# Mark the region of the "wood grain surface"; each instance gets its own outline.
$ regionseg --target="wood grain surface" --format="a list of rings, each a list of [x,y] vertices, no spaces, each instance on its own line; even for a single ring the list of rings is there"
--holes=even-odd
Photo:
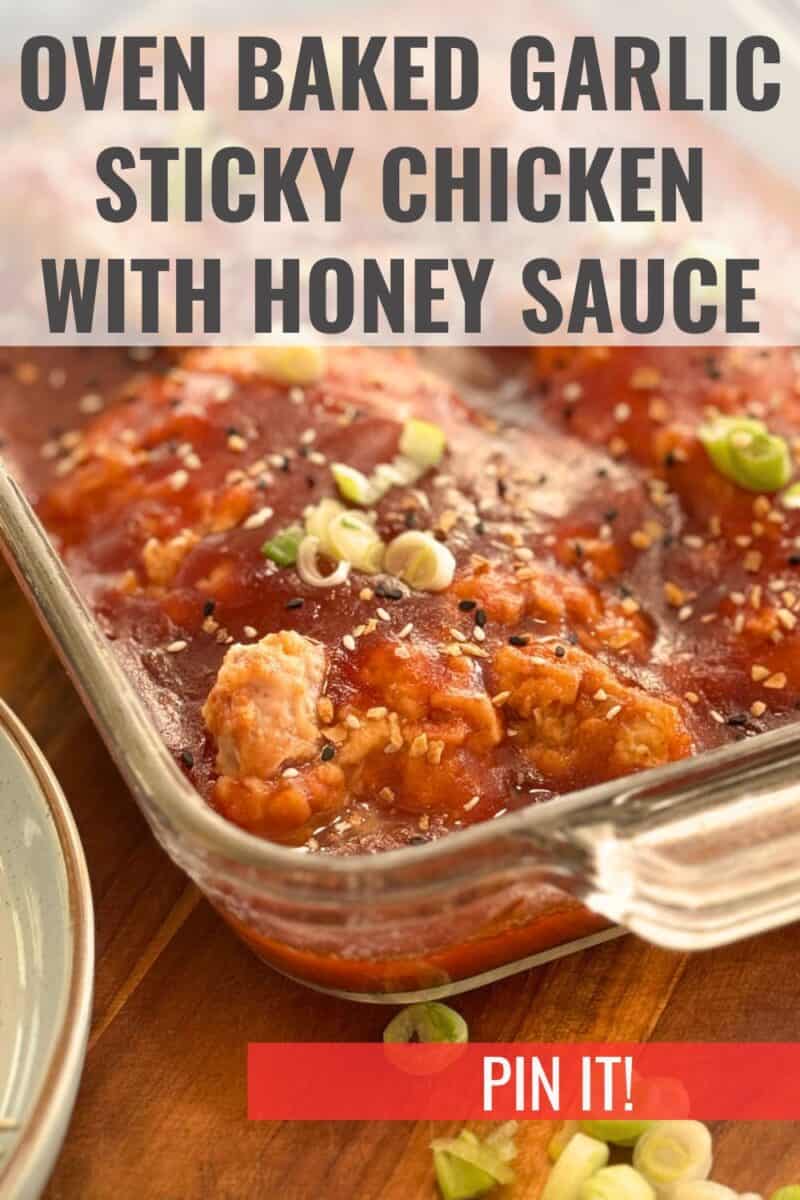
[[[391,1009],[353,1004],[315,994],[269,971],[240,943],[157,846],[33,616],[5,569],[0,576],[0,691],[45,751],[67,794],[79,825],[91,872],[97,923],[97,969],[92,1032],[83,1081],[66,1143],[47,1192],[47,1200],[251,1200],[317,1200],[435,1200],[428,1141],[449,1126],[424,1123],[320,1123],[248,1124],[245,1113],[245,1057],[248,1040],[378,1040]],[[629,936],[461,997],[457,1002],[475,1040],[704,1039],[792,1040],[800,1036],[800,977],[796,926],[696,958],[662,952]],[[738,1189],[768,1192],[782,1183],[800,1179],[800,1124],[772,1123],[717,1125],[715,1178]],[[536,1197],[546,1168],[544,1148],[552,1127],[533,1121],[522,1129],[518,1178],[508,1200]]]

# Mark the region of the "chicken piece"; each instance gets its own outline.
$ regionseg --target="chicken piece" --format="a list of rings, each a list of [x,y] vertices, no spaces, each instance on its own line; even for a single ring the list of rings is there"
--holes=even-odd
[[[508,720],[519,716],[517,741],[542,776],[544,784],[562,789],[614,778],[684,757],[693,747],[677,701],[671,703],[621,681],[609,668],[577,647],[559,647],[561,657],[550,644],[537,644],[522,648],[504,646],[494,655],[493,668],[497,692],[508,694],[503,707]]]
[[[320,742],[317,708],[326,668],[326,654],[321,645],[291,630],[267,635],[254,645],[234,645],[228,650],[202,712],[206,726],[218,743],[217,768],[222,776],[244,779],[270,780],[286,762],[305,762],[315,754]]]
[[[291,779],[281,778],[269,781],[253,778],[239,779],[223,775],[216,783],[214,796],[217,808],[229,820],[261,836],[284,837],[291,841],[291,835],[306,824],[313,813],[331,810],[340,807],[344,797],[344,774],[334,763],[318,763]]]

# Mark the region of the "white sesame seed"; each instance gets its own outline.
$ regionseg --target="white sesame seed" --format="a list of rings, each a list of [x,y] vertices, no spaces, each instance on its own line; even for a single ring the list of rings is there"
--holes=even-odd
[[[622,709],[622,704],[615,704],[607,711],[605,715],[607,720],[611,720],[617,716]]]
[[[296,768],[292,767],[287,767],[282,773],[283,778],[294,778],[298,776],[299,772]]]
[[[103,400],[97,393],[88,393],[80,398],[78,406],[80,411],[85,414],[93,414],[99,412],[103,407]]]
[[[350,634],[346,634],[342,639],[343,646],[349,651],[354,651],[356,648],[356,643],[354,637]]]
[[[476,795],[463,805],[463,811],[468,812],[475,808],[480,801],[480,796]]]
[[[273,516],[274,510],[268,506],[264,506],[249,516],[243,523],[243,528],[248,530],[258,528],[264,525]]]
[[[186,649],[188,644],[187,641],[178,639],[172,642],[166,648],[167,653],[178,653]]]
[[[186,470],[181,468],[173,472],[168,478],[169,486],[175,491],[179,491],[183,489],[189,481],[189,474]]]
[[[243,631],[244,635],[252,640],[258,636],[258,632],[256,628],[250,625],[245,625]]]
[[[385,608],[380,607],[376,609],[377,616],[382,620],[387,622],[391,619],[389,614]]]

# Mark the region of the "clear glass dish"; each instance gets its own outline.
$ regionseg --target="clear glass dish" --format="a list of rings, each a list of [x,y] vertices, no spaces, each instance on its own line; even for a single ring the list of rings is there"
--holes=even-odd
[[[13,571],[31,598],[116,761],[160,842],[238,933],[269,964],[308,985],[356,999],[390,1001],[450,995],[617,934],[621,925],[663,946],[691,950],[716,946],[789,922],[800,916],[800,730],[790,726],[698,757],[574,793],[421,846],[361,857],[315,856],[257,839],[218,816],[183,777],[14,479],[0,469],[0,536]]]

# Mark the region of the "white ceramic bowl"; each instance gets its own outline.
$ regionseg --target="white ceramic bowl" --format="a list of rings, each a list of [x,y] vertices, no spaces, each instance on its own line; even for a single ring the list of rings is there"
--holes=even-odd
[[[84,1059],[91,1009],[94,949],[92,900],[87,869],[75,824],[58,783],[38,748],[8,708],[0,701],[0,1127],[0,1200],[34,1200],[43,1190],[61,1146],[73,1105]]]

